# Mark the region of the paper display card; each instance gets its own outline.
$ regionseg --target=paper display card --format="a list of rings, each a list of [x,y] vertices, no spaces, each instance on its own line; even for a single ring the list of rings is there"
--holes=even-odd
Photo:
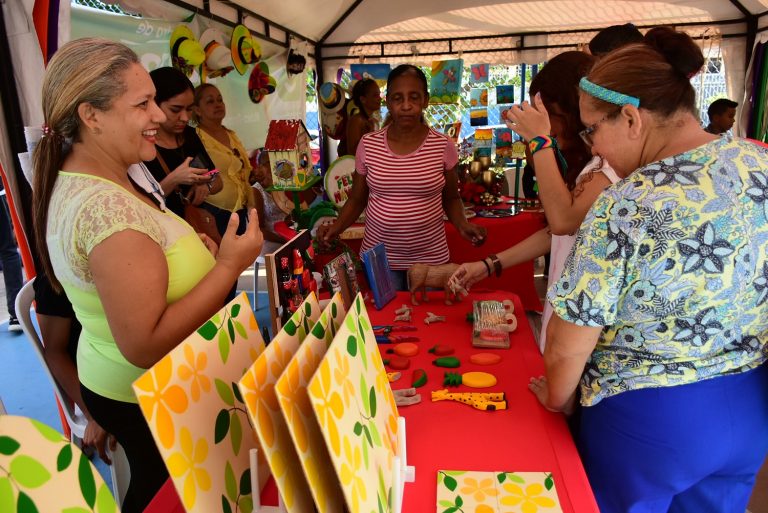
[[[442,104],[457,103],[460,98],[462,83],[463,63],[463,59],[451,59],[453,60],[432,61],[432,67],[431,80],[429,89],[430,93],[429,104]]]
[[[470,126],[488,126],[488,108],[476,108],[470,110]]]
[[[340,479],[348,511],[353,512],[393,512],[389,502],[393,495],[393,472],[397,441],[397,409],[362,296],[359,293],[308,386],[312,406],[318,420],[336,472]]]
[[[331,471],[332,463],[316,417],[313,412],[308,393],[307,386],[336,334],[346,314],[341,295],[336,293],[300,346],[277,382],[275,388],[282,412],[295,447],[311,493],[319,513],[334,513],[343,511],[344,501],[339,479],[335,472]]]
[[[437,476],[437,513],[451,513],[460,511],[480,513],[562,513],[551,472],[502,472],[454,471],[440,470]]]
[[[237,385],[245,370],[262,352],[265,346],[246,294],[241,293],[134,382],[133,388],[144,416],[186,511],[191,512],[221,511],[224,503],[233,511],[250,511],[253,503],[251,495],[249,449],[258,447],[258,441],[252,428]],[[259,474],[261,488],[266,483],[269,473],[264,459],[260,457]]]
[[[496,105],[511,104],[515,103],[514,88],[516,87],[513,85],[497,85],[496,88]]]
[[[390,64],[350,64],[350,71],[352,78],[349,88],[350,92],[355,82],[367,78],[375,80],[379,86],[381,88],[385,87],[391,68]]]
[[[484,107],[488,107],[488,89],[484,88],[472,88],[470,91],[470,108]]]
[[[386,255],[386,250],[383,243],[380,243],[369,250],[362,253],[362,261],[365,268],[370,288],[373,294],[376,308],[380,310],[382,308],[396,296],[397,292],[395,288]]]
[[[311,293],[286,323],[277,335],[245,373],[238,384],[250,419],[254,426],[261,446],[288,513],[314,513],[314,504],[284,417],[280,407],[274,387],[286,367],[320,315],[320,310],[315,294]]]
[[[493,143],[493,130],[489,128],[487,129],[475,129],[475,137],[473,145],[473,154],[476,156],[491,156]]]
[[[489,64],[473,64],[470,68],[471,74],[470,79],[472,83],[487,83],[489,80]]]

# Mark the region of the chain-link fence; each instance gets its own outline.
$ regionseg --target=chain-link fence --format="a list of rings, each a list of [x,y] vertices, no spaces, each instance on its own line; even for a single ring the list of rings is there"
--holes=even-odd
[[[140,15],[133,14],[123,11],[117,3],[106,3],[99,0],[70,0],[74,4],[81,5],[83,6],[101,10],[112,13],[130,16],[140,17]]]

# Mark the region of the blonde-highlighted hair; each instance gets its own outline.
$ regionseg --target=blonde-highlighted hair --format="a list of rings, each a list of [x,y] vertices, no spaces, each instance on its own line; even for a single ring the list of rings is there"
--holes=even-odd
[[[42,87],[42,102],[45,127],[47,132],[37,145],[33,157],[34,170],[33,193],[34,232],[37,249],[43,269],[48,276],[55,290],[60,291],[61,287],[52,270],[46,239],[48,212],[49,204],[59,171],[72,144],[80,140],[81,125],[78,110],[79,105],[86,103],[101,111],[109,111],[114,100],[125,93],[126,86],[121,76],[132,64],[139,63],[137,54],[124,45],[109,40],[96,38],[82,38],[67,43],[58,50],[48,64]]]

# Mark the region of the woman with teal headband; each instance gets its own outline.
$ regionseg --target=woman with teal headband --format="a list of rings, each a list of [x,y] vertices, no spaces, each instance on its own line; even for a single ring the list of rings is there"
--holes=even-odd
[[[705,63],[701,51],[688,35],[659,27],[648,32],[644,42],[616,50],[599,61],[580,85],[580,112],[586,128],[581,134],[594,153],[607,159],[623,180],[605,190],[585,218],[560,280],[547,293],[555,314],[550,324],[545,355],[546,377],[532,379],[530,387],[545,408],[569,412],[579,387],[582,407],[578,445],[601,512],[697,512],[744,513],[757,472],[768,451],[768,265],[768,152],[751,142],[706,133],[699,124],[690,78]]]

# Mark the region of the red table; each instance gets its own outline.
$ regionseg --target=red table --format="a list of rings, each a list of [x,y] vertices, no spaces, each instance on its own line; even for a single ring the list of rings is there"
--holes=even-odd
[[[470,222],[485,227],[488,232],[486,241],[481,247],[476,247],[462,237],[451,223],[445,222],[446,235],[451,257],[451,262],[462,263],[480,260],[493,253],[498,253],[519,242],[546,226],[544,214],[537,212],[523,212],[517,215],[501,218],[483,218],[478,216],[471,219]],[[478,290],[489,289],[509,291],[519,295],[525,310],[541,312],[542,308],[533,280],[533,260],[522,264],[505,269],[501,277],[497,278],[494,276],[483,280],[473,287]],[[347,239],[345,241],[353,251],[359,252],[361,239]]]

